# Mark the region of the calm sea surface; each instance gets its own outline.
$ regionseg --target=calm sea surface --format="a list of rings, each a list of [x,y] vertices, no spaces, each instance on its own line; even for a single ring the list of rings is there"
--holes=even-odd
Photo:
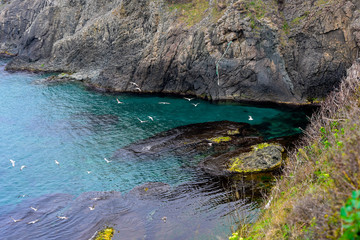
[[[81,84],[69,83],[50,85],[35,83],[45,76],[19,72],[13,73],[3,71],[6,61],[0,59],[0,225],[1,239],[86,239],[103,226],[110,225],[117,229],[116,239],[217,239],[217,235],[225,238],[238,215],[251,215],[256,209],[256,204],[243,198],[237,201],[226,201],[226,191],[222,189],[221,184],[203,175],[182,160],[175,157],[148,161],[141,161],[133,159],[121,159],[108,163],[103,158],[110,159],[116,150],[138,140],[146,138],[162,131],[186,124],[223,120],[249,123],[262,126],[263,134],[268,138],[301,132],[298,127],[304,128],[307,120],[305,113],[289,109],[278,109],[229,104],[214,104],[196,99],[190,102],[182,98],[120,94],[116,95],[88,91]],[[164,182],[176,191],[162,199],[140,199],[128,193],[131,189],[147,182]],[[97,203],[86,202],[93,196],[109,191],[115,191],[108,196],[103,208]],[[57,216],[66,216],[70,218],[61,221]],[[96,206],[94,211],[89,210],[89,205]],[[24,220],[15,223],[11,218]],[[248,121],[249,114],[253,117],[254,121]],[[10,159],[15,160],[15,167],[11,164]],[[166,223],[160,219],[167,215]],[[200,103],[196,108],[190,103]],[[30,207],[39,208],[35,213]],[[39,219],[35,224],[26,223]],[[148,121],[141,123],[137,118]],[[238,212],[234,216],[234,206]],[[171,104],[158,104],[164,101]],[[118,104],[116,98],[124,103]],[[56,159],[60,164],[55,164]]]

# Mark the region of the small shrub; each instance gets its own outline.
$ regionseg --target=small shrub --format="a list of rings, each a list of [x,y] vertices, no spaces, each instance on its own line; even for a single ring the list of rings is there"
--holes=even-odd
[[[344,232],[341,238],[342,239],[347,239],[351,240],[360,239],[360,190],[357,190],[352,192],[352,196],[348,199],[345,205],[341,208],[340,213],[341,218],[343,221],[343,225]]]

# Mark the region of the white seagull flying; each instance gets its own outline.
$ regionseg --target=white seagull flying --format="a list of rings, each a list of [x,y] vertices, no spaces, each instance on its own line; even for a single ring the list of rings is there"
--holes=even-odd
[[[112,162],[106,158],[103,159],[108,163]]]
[[[137,119],[142,123],[148,122],[143,120],[142,120],[138,118]]]
[[[36,220],[28,222],[27,224],[34,224],[38,222],[39,220],[40,219],[36,219]]]
[[[13,222],[17,223],[15,222],[19,222],[23,220],[24,219],[14,219],[12,216],[11,218],[13,221]]]
[[[249,116],[248,120],[251,121],[253,120],[252,116]]]
[[[12,167],[15,167],[15,161],[11,159],[10,160],[10,161],[12,165]]]
[[[154,121],[153,117],[149,116],[147,117],[152,121]]]
[[[185,97],[183,98],[189,101],[193,100],[195,98],[189,98]]]
[[[21,171],[27,166],[24,165],[22,165],[20,169]]]
[[[36,212],[38,209],[34,207],[30,207],[32,210]]]
[[[195,103],[197,104],[192,103],[192,106],[193,104],[196,108],[200,103]]]

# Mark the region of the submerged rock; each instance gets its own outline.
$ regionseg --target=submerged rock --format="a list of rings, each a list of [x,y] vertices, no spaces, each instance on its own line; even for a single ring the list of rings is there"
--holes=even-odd
[[[140,199],[151,199],[155,198],[160,199],[163,195],[167,193],[171,190],[171,186],[168,184],[160,182],[149,182],[135,187],[127,194],[135,196]]]
[[[192,157],[198,155],[205,156],[224,153],[231,150],[231,149],[243,146],[249,146],[263,141],[263,137],[259,136],[259,132],[254,128],[250,124],[226,121],[218,121],[216,122],[212,122],[193,124],[178,127],[158,134],[152,137],[134,143],[119,150],[114,154],[114,158],[138,158],[147,159],[170,154],[182,157]]]

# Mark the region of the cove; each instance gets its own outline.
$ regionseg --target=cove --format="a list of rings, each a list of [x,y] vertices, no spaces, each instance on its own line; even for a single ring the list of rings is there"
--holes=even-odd
[[[46,75],[20,72],[4,72],[5,60],[0,60],[0,89],[1,95],[0,118],[0,231],[6,239],[88,239],[98,230],[107,225],[113,225],[117,232],[113,239],[214,239],[218,236],[225,237],[231,233],[230,227],[236,223],[238,217],[251,218],[257,211],[256,201],[247,196],[233,200],[231,186],[221,180],[211,178],[197,169],[196,165],[201,159],[189,163],[172,156],[146,161],[124,158],[108,163],[103,158],[111,160],[111,156],[120,148],[163,131],[189,124],[225,120],[240,122],[246,122],[258,127],[265,137],[269,138],[300,133],[307,123],[307,113],[294,108],[266,108],[237,104],[214,104],[197,99],[189,101],[181,97],[172,97],[101,93],[89,91],[80,83],[40,84],[36,82]],[[135,188],[148,182],[163,182],[171,191],[161,191],[153,196],[138,196]],[[69,219],[61,221],[56,217],[66,215]],[[11,217],[24,220],[15,223]],[[10,159],[15,160],[15,168],[11,164]],[[102,198],[94,203],[91,198]],[[30,206],[36,207],[39,211],[34,212]],[[89,206],[96,206],[94,211],[89,210]],[[36,224],[26,224],[38,219]],[[249,114],[255,120],[249,121]],[[117,98],[123,103],[118,105]],[[161,220],[166,215],[167,221]],[[191,103],[199,103],[196,107]],[[20,170],[21,165],[26,167]],[[56,159],[60,165],[55,164]]]

